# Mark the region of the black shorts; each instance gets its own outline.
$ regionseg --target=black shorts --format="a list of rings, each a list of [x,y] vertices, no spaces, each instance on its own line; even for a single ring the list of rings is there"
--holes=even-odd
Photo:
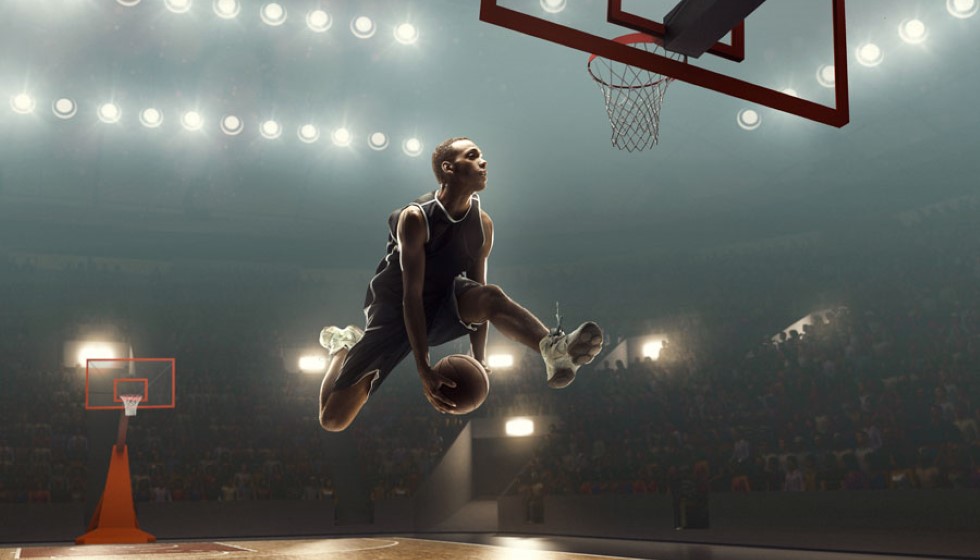
[[[334,386],[335,390],[347,388],[369,376],[373,376],[370,392],[376,391],[393,369],[412,351],[405,326],[402,306],[376,303],[365,309],[366,322],[365,335],[349,352]],[[428,346],[437,346],[467,335],[476,330],[477,325],[463,323],[458,310],[457,298],[470,289],[482,285],[463,276],[458,276],[443,299],[425,304]]]

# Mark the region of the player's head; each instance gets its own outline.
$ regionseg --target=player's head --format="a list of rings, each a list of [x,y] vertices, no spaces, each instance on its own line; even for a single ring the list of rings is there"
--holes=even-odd
[[[474,182],[475,190],[481,190],[485,187],[486,173],[486,162],[478,146],[470,139],[466,137],[453,137],[442,142],[434,150],[432,156],[432,165],[437,182],[441,185],[462,181],[469,182]]]
[[[438,183],[443,184],[447,181],[447,177],[442,167],[442,162],[447,161],[453,163],[461,148],[453,145],[457,142],[464,141],[469,141],[470,139],[466,137],[453,137],[445,140],[436,147],[432,154],[432,167]]]

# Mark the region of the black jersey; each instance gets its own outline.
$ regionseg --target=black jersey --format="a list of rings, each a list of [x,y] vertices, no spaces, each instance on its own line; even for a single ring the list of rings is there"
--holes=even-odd
[[[365,302],[365,309],[376,304],[401,305],[403,297],[402,273],[397,240],[397,224],[401,212],[410,205],[418,206],[425,216],[427,225],[427,239],[425,245],[425,267],[423,293],[423,303],[429,303],[441,300],[452,286],[455,278],[471,269],[479,258],[484,241],[479,195],[471,195],[469,211],[461,218],[454,220],[433,192],[422,196],[408,205],[392,212],[388,219],[388,238],[386,255],[382,260],[368,286]]]

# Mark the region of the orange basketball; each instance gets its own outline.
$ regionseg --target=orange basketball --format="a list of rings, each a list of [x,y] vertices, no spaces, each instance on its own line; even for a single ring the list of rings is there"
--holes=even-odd
[[[487,397],[489,390],[489,380],[488,375],[482,365],[470,355],[454,354],[440,360],[432,367],[435,372],[455,382],[457,387],[453,388],[443,385],[440,389],[441,394],[456,404],[451,414],[462,415],[471,412],[479,407]]]

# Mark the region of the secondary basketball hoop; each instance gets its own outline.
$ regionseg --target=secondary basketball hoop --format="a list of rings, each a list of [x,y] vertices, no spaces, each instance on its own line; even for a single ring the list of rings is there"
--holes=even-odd
[[[674,79],[665,75],[592,54],[589,58],[587,68],[590,75],[602,92],[606,110],[612,130],[611,137],[612,145],[627,152],[641,151],[657,144],[659,140],[660,112],[667,88]],[[685,55],[666,51],[662,45],[662,39],[643,33],[633,33],[612,39],[617,43],[634,47],[681,62],[688,62]]]
[[[142,394],[129,394],[127,395],[120,395],[120,399],[123,401],[124,407],[125,416],[136,416],[137,412],[137,408],[142,399]]]

